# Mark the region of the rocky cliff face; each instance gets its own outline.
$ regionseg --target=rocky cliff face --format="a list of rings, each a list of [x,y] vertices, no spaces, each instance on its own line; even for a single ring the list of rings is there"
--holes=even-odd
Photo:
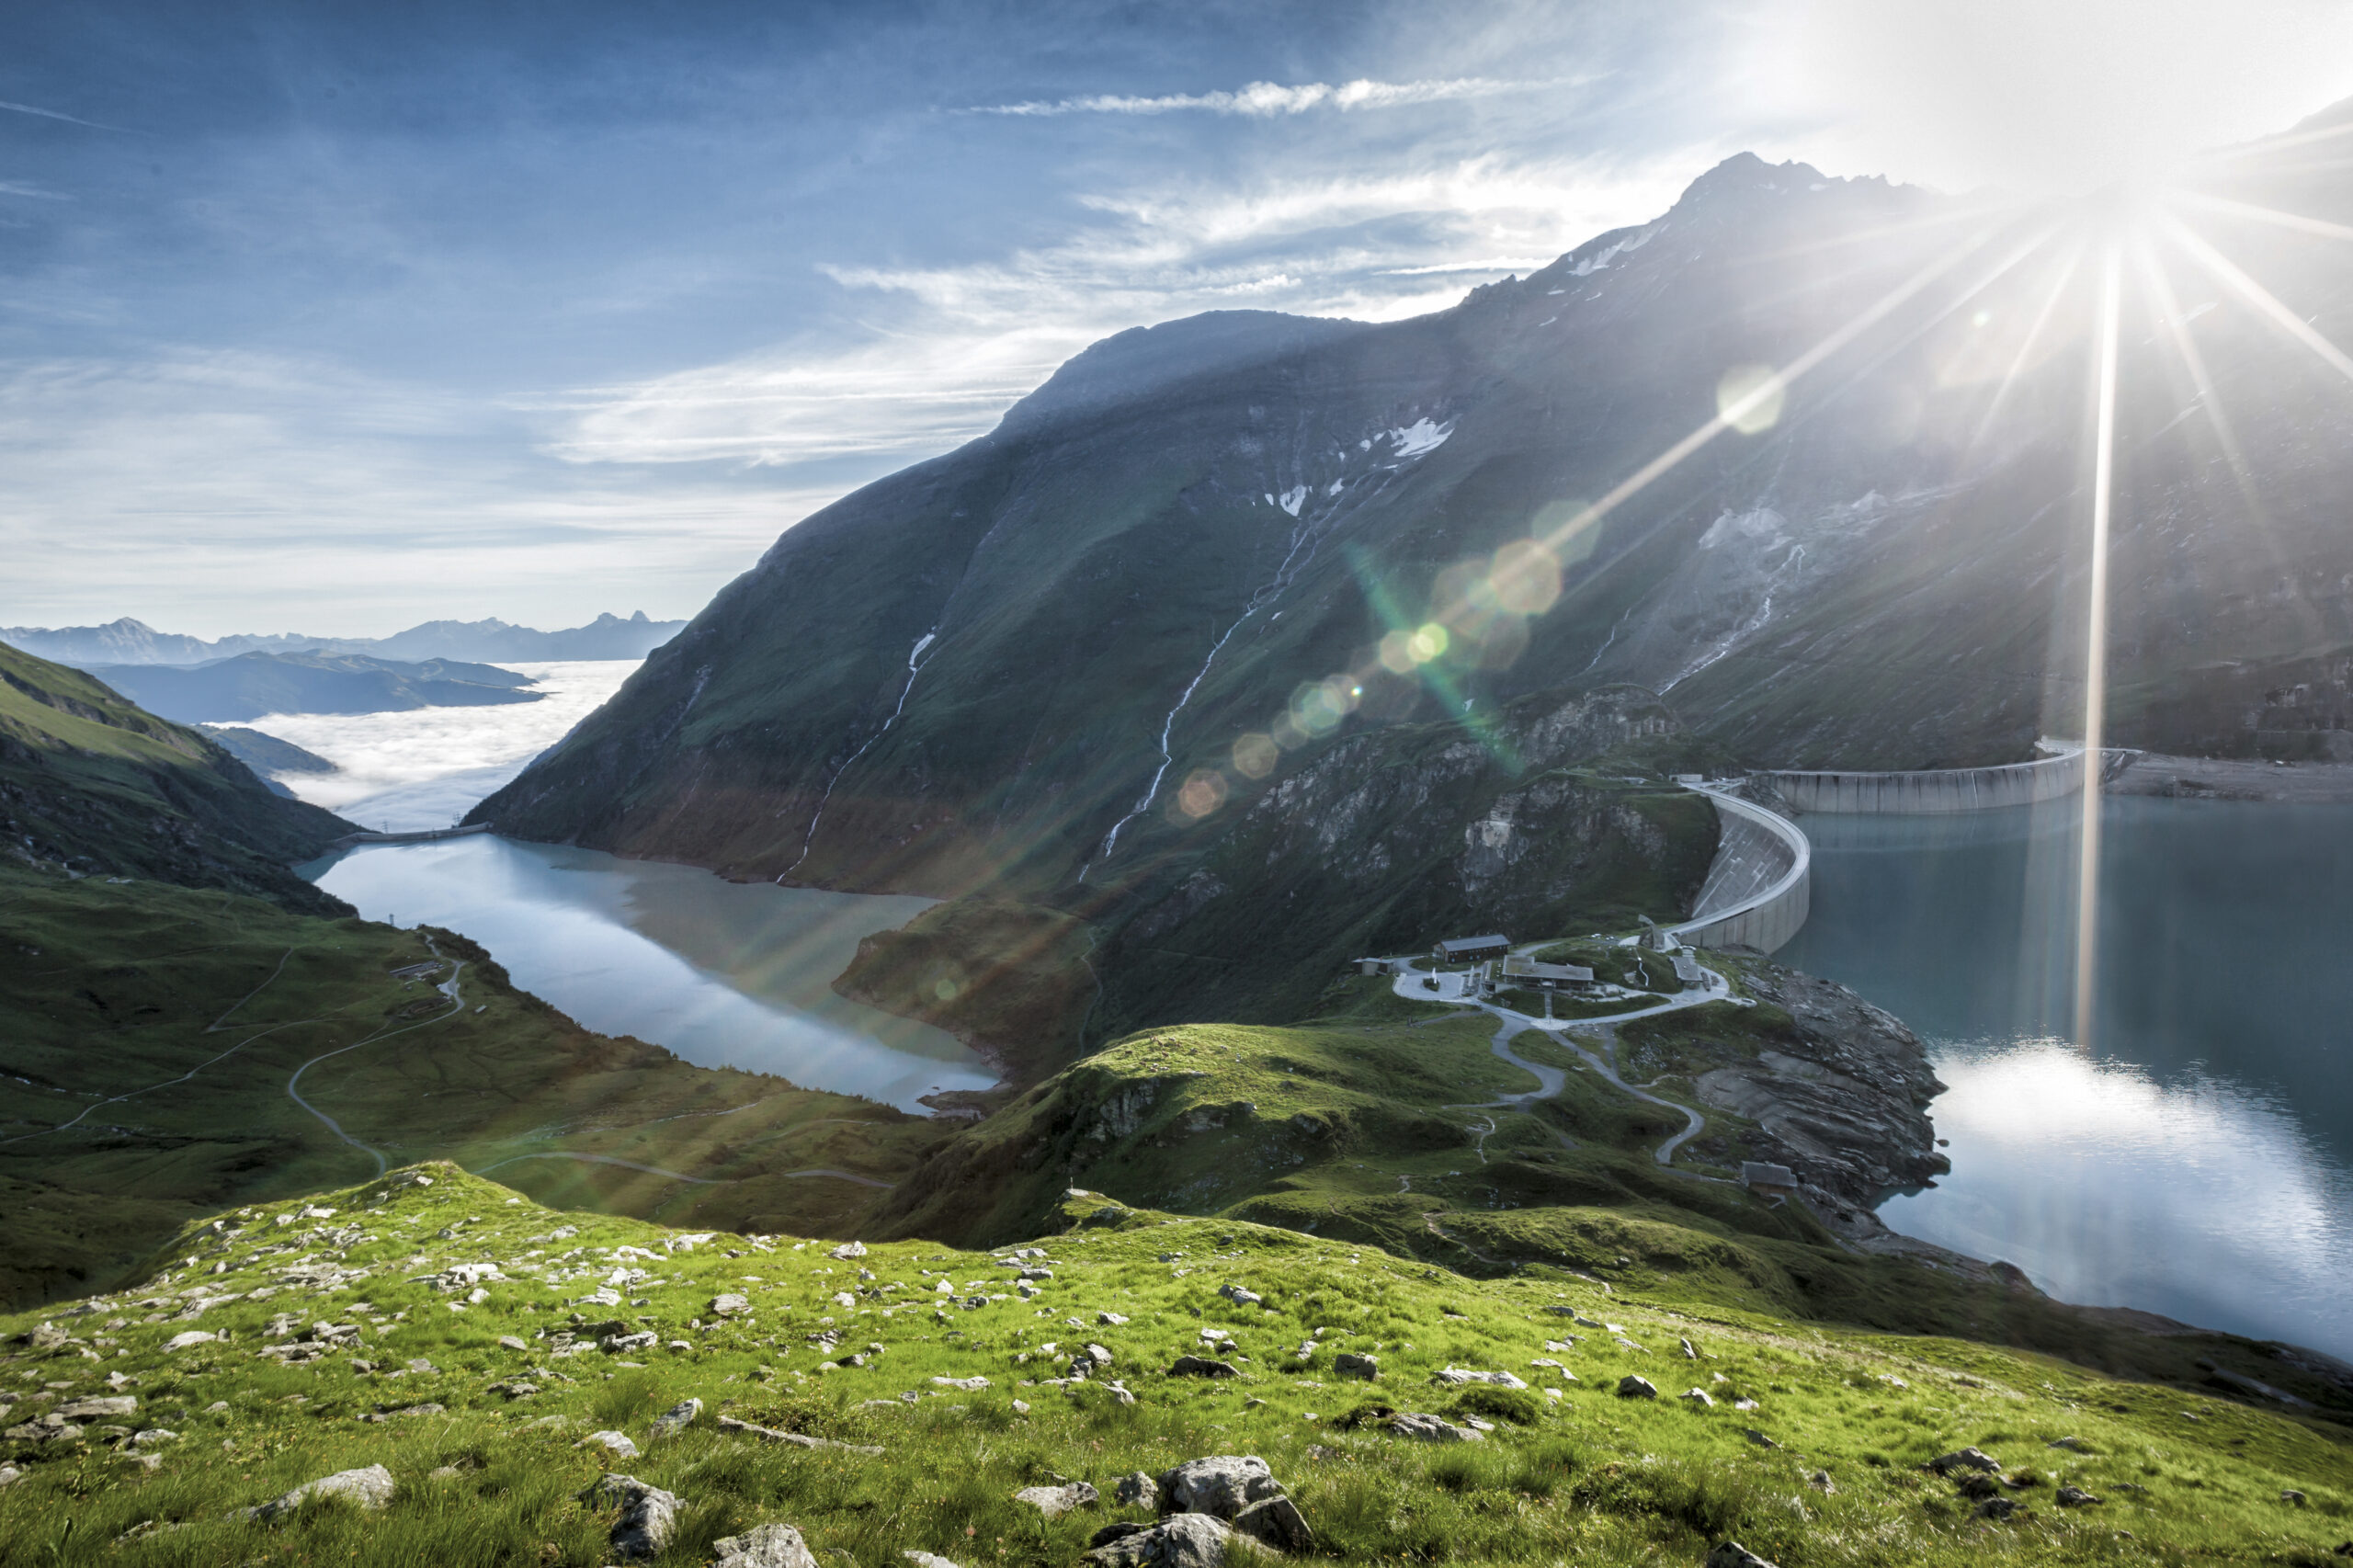
[[[1904,1023],[1836,983],[1778,966],[1759,964],[1747,973],[1750,991],[1790,1015],[1795,1028],[1747,1062],[1708,1071],[1696,1080],[1699,1098],[1757,1125],[1749,1145],[1752,1157],[1788,1165],[1808,1197],[1835,1221],[1842,1211],[1866,1210],[1896,1190],[1924,1185],[1950,1169],[1949,1161],[1937,1152],[1927,1107],[1945,1085],[1934,1077],[1923,1042]]]

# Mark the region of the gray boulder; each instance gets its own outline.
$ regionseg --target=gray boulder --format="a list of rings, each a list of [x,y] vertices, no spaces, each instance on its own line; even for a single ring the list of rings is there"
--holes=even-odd
[[[291,1513],[312,1500],[338,1498],[364,1510],[376,1511],[389,1506],[396,1487],[392,1474],[381,1464],[331,1474],[307,1483],[260,1506],[240,1510],[231,1516],[267,1523]]]
[[[1194,1376],[1214,1378],[1231,1378],[1239,1376],[1238,1369],[1226,1362],[1206,1358],[1188,1354],[1176,1358],[1167,1369],[1167,1376]]]
[[[1290,1553],[1303,1553],[1313,1550],[1315,1539],[1294,1503],[1288,1496],[1277,1495],[1252,1504],[1234,1516],[1232,1521],[1234,1530],[1277,1551]]]
[[[1727,1540],[1711,1549],[1706,1560],[1705,1568],[1775,1568],[1774,1564],[1751,1551],[1735,1540]]]
[[[1394,1435],[1423,1441],[1448,1443],[1483,1441],[1483,1434],[1475,1429],[1455,1426],[1433,1415],[1418,1413],[1399,1413],[1388,1421],[1388,1428]]]
[[[658,1555],[667,1545],[676,1530],[680,1500],[674,1494],[628,1475],[608,1474],[580,1494],[583,1500],[598,1508],[618,1507],[619,1514],[608,1538],[616,1555],[623,1561],[643,1561]]]
[[[1049,1519],[1058,1518],[1081,1507],[1096,1506],[1099,1501],[1099,1494],[1095,1487],[1084,1481],[1051,1486],[1033,1486],[1021,1489],[1013,1494],[1013,1500],[1035,1506]]]
[[[1211,1515],[1187,1513],[1171,1516],[1154,1528],[1134,1529],[1089,1551],[1086,1556],[1098,1568],[1228,1568],[1229,1564],[1263,1559],[1263,1549],[1248,1538],[1237,1535],[1222,1520]]]
[[[602,1430],[591,1434],[578,1442],[575,1447],[598,1447],[623,1460],[635,1459],[639,1453],[638,1446],[625,1434],[616,1430]]]
[[[2099,1506],[2103,1501],[2099,1496],[2075,1486],[2068,1485],[2060,1487],[2055,1494],[2055,1501],[2061,1507],[2075,1507]]]
[[[1215,1456],[1185,1461],[1162,1473],[1158,1479],[1159,1510],[1163,1515],[1184,1513],[1207,1514],[1230,1521],[1250,1505],[1280,1495],[1282,1490],[1264,1460],[1255,1456]]]
[[[1332,1367],[1336,1376],[1370,1381],[1377,1380],[1379,1369],[1377,1358],[1371,1355],[1344,1352],[1336,1357]]]
[[[778,1522],[762,1525],[740,1536],[724,1537],[713,1542],[715,1556],[710,1568],[820,1568],[816,1559],[796,1528]]]
[[[1490,1371],[1449,1367],[1432,1374],[1433,1381],[1444,1386],[1484,1385],[1523,1390],[1529,1386],[1525,1381],[1510,1372],[1498,1370]]]
[[[1929,1461],[1927,1468],[1941,1477],[1961,1470],[1997,1473],[2001,1468],[1996,1460],[1973,1447],[1969,1447],[1938,1457]]]
[[[138,1402],[134,1396],[81,1398],[57,1406],[52,1413],[67,1421],[89,1421],[125,1417],[134,1415]]]
[[[1980,1501],[1972,1511],[1972,1517],[2000,1521],[2008,1519],[2020,1511],[2021,1505],[2013,1499],[2002,1496],[1994,1496]]]
[[[932,1553],[914,1549],[905,1549],[900,1552],[901,1557],[913,1564],[915,1568],[960,1568],[953,1561]]]
[[[1122,1506],[1157,1510],[1160,1495],[1158,1484],[1150,1474],[1139,1471],[1122,1477],[1115,1483],[1114,1499]]]
[[[690,1397],[667,1410],[654,1419],[652,1429],[653,1437],[664,1437],[672,1435],[693,1424],[700,1415],[703,1406],[699,1398]]]
[[[1621,1378],[1616,1392],[1620,1398],[1656,1399],[1658,1395],[1656,1387],[1642,1377],[1631,1374]]]

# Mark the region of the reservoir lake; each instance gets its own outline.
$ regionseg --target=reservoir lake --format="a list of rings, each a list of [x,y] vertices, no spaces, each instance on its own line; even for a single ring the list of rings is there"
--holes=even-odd
[[[1983,1258],[2011,1261],[2051,1294],[2082,1304],[2134,1306],[2190,1323],[2353,1356],[2353,971],[2338,944],[2353,925],[2353,807],[2109,797],[2103,801],[2095,1003],[2088,1041],[2072,1040],[2081,801],[1946,816],[1805,815],[1800,821],[1813,844],[1811,916],[1777,960],[1840,981],[1901,1017],[1927,1040],[1947,1090],[1929,1109],[1954,1168],[1932,1188],[1890,1199],[1879,1211],[1892,1228]]]
[[[729,882],[700,869],[483,835],[420,844],[364,846],[301,869],[313,881],[373,919],[455,929],[485,946],[517,983],[593,1030],[659,1043],[689,1062],[781,1074],[801,1086],[862,1096],[926,1115],[918,1097],[938,1090],[986,1089],[997,1080],[974,1053],[947,1032],[842,998],[830,989],[865,936],[904,924],[932,900]]]

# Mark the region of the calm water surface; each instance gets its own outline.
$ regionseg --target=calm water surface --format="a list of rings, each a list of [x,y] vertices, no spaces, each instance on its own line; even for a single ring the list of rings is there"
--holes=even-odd
[[[903,925],[933,901],[728,882],[697,868],[618,858],[599,852],[475,837],[420,845],[368,846],[303,869],[313,880],[374,919],[446,926],[482,942],[519,984],[594,1030],[660,1043],[690,1062],[779,1074],[803,1086],[855,1094],[922,1113],[917,1097],[938,1089],[986,1089],[996,1079],[970,1050],[946,1032],[843,999],[830,989],[864,936]]]
[[[1814,846],[1812,915],[1779,960],[1841,981],[1901,1017],[1928,1040],[1948,1090],[1931,1109],[1955,1169],[1931,1190],[1891,1199],[1880,1212],[1896,1229],[1983,1257],[2009,1259],[2052,1293],[2076,1302],[2136,1306],[2197,1324],[2353,1355],[2353,808],[2119,799],[2104,801],[2095,1022],[2087,1043],[2072,1040],[2079,802],[1936,818],[1808,815],[1802,822]]]

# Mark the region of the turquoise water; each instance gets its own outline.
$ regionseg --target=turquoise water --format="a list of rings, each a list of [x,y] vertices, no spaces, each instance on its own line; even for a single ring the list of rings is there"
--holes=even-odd
[[[1932,1189],[1891,1199],[1880,1211],[1893,1228],[1975,1256],[2013,1261],[2052,1294],[2087,1304],[2136,1306],[2192,1323],[2353,1355],[2353,808],[2117,798],[2103,802],[2096,999],[2088,1040],[2072,1039],[2080,802],[1939,817],[1806,816],[1814,873],[1809,924],[1777,959],[1841,981],[1902,1017],[1928,1040],[1948,1090],[1931,1109],[1955,1168]]]
[[[517,983],[594,1030],[659,1043],[690,1062],[778,1074],[805,1087],[857,1094],[921,1114],[920,1096],[942,1089],[986,1089],[997,1080],[974,1053],[944,1031],[840,998],[830,988],[865,936],[903,925],[933,901],[728,882],[700,869],[481,836],[415,845],[365,846],[302,870],[372,919],[446,926],[483,943]]]

